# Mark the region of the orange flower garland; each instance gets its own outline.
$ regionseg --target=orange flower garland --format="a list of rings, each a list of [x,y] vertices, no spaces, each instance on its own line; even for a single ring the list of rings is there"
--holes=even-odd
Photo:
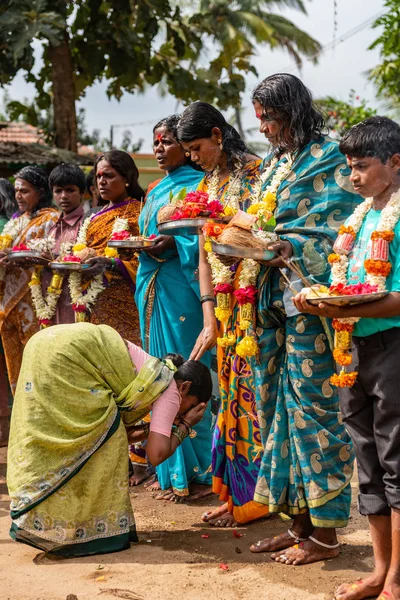
[[[386,285],[386,279],[391,272],[392,266],[389,260],[389,245],[395,235],[394,230],[400,218],[400,192],[396,192],[392,196],[382,212],[377,228],[371,235],[371,249],[368,258],[363,262],[366,273],[365,283],[373,286],[380,291],[385,291]],[[347,286],[347,276],[349,265],[349,255],[353,248],[355,240],[369,211],[373,206],[373,198],[368,198],[358,206],[345,225],[340,227],[337,239],[333,248],[334,252],[327,257],[332,269],[332,286]],[[346,372],[345,368],[351,364],[351,344],[355,323],[359,321],[359,317],[351,317],[344,319],[333,319],[332,325],[335,332],[335,336],[333,356],[336,362],[342,367],[339,374],[332,375],[330,379],[331,384],[338,387],[353,387],[357,377],[357,372]]]

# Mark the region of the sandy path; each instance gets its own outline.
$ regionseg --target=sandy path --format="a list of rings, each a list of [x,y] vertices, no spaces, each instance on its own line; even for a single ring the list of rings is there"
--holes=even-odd
[[[8,537],[9,519],[5,480],[5,450],[0,448],[0,600],[82,600],[124,598],[128,600],[255,600],[328,600],[339,583],[360,578],[372,567],[372,554],[366,519],[360,517],[354,506],[349,526],[339,538],[343,544],[341,555],[335,560],[302,567],[285,566],[273,563],[266,555],[253,555],[248,549],[249,544],[268,535],[275,535],[287,528],[280,518],[265,520],[237,530],[244,535],[236,539],[231,530],[216,530],[201,523],[201,515],[207,507],[217,505],[218,501],[212,497],[204,499],[200,504],[189,506],[156,501],[141,487],[131,495],[141,542],[125,552],[77,559],[49,559],[34,549],[14,542]],[[230,566],[227,572],[219,568],[220,562]],[[208,539],[201,538],[201,534],[210,534]]]

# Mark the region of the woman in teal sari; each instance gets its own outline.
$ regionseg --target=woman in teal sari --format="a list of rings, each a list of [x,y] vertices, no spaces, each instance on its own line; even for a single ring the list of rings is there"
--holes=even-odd
[[[184,189],[188,192],[195,190],[205,174],[188,166],[184,150],[176,140],[176,128],[179,118],[175,115],[161,121],[154,127],[153,136],[154,151],[160,167],[167,173],[165,178],[156,183],[149,191],[139,221],[140,232],[144,235],[157,235],[157,245],[140,255],[136,286],[136,303],[138,307],[143,348],[151,354],[157,356],[178,351],[188,359],[203,325],[198,276],[198,236],[173,236],[158,235],[157,222],[158,210],[170,202],[170,198]],[[209,406],[202,421],[194,430],[192,438],[186,439],[174,455],[156,468],[157,484],[164,492],[160,497],[177,501],[186,498],[195,499],[209,493],[212,479],[211,470],[211,446],[212,442],[211,419],[211,410]],[[211,363],[211,358],[208,352],[202,360],[208,367]]]
[[[128,439],[148,439],[147,452],[153,464],[158,464],[172,454],[202,417],[211,394],[212,386],[210,371],[201,362],[185,361],[177,355],[161,360],[152,357],[130,342],[126,342],[110,326],[78,323],[47,328],[34,335],[26,346],[15,396],[11,422],[7,479],[11,501],[11,516],[13,521],[10,534],[13,539],[51,553],[67,557],[118,551],[128,548],[131,541],[137,541],[135,523],[129,496],[127,451]],[[134,425],[151,410],[153,414],[151,426]]]
[[[275,202],[276,233],[281,237],[272,247],[279,256],[268,262],[259,276],[259,298],[257,324],[260,354],[253,366],[256,381],[258,414],[264,451],[254,499],[269,506],[269,512],[285,512],[294,519],[292,528],[280,536],[259,541],[250,548],[254,552],[276,552],[271,557],[284,564],[303,564],[335,557],[339,552],[336,534],[336,527],[345,527],[349,516],[351,492],[350,483],[353,470],[353,454],[350,439],[341,420],[337,390],[330,385],[329,378],[335,369],[330,346],[332,334],[325,320],[309,315],[300,314],[293,305],[291,289],[304,287],[296,273],[286,269],[286,277],[291,280],[289,289],[281,272],[290,260],[311,284],[328,284],[329,270],[327,260],[340,225],[353,211],[359,199],[353,192],[348,178],[346,165],[337,143],[323,136],[324,119],[313,105],[311,94],[298,78],[285,74],[276,74],[261,82],[253,94],[254,107],[260,122],[260,129],[274,146],[274,153],[265,160],[261,174],[263,183],[261,197]]]

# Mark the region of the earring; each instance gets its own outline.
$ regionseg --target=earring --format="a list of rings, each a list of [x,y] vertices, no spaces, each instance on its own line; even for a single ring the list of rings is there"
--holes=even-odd
[[[127,181],[125,184],[125,187],[128,187],[129,185],[129,184]]]
[[[190,152],[188,151],[185,152],[185,157],[189,158],[190,156]]]
[[[218,142],[220,149],[223,150],[223,144],[221,139],[219,139]]]

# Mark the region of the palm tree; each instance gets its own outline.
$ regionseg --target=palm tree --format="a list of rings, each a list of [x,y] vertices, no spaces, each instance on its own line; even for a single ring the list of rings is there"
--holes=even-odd
[[[190,25],[198,29],[203,38],[208,36],[213,43],[212,47],[218,55],[211,62],[207,76],[212,77],[224,77],[231,82],[235,82],[244,92],[244,79],[241,73],[257,72],[252,62],[259,45],[268,45],[271,49],[284,48],[300,68],[304,56],[315,63],[321,50],[321,44],[298,27],[290,20],[280,14],[269,11],[273,8],[294,8],[306,14],[304,2],[299,0],[199,0],[194,13],[189,18]],[[231,104],[235,111],[235,120],[240,133],[244,136],[240,112],[240,102]],[[201,63],[204,56],[204,50],[196,59],[197,64]],[[203,43],[203,48],[207,49],[207,43]]]

